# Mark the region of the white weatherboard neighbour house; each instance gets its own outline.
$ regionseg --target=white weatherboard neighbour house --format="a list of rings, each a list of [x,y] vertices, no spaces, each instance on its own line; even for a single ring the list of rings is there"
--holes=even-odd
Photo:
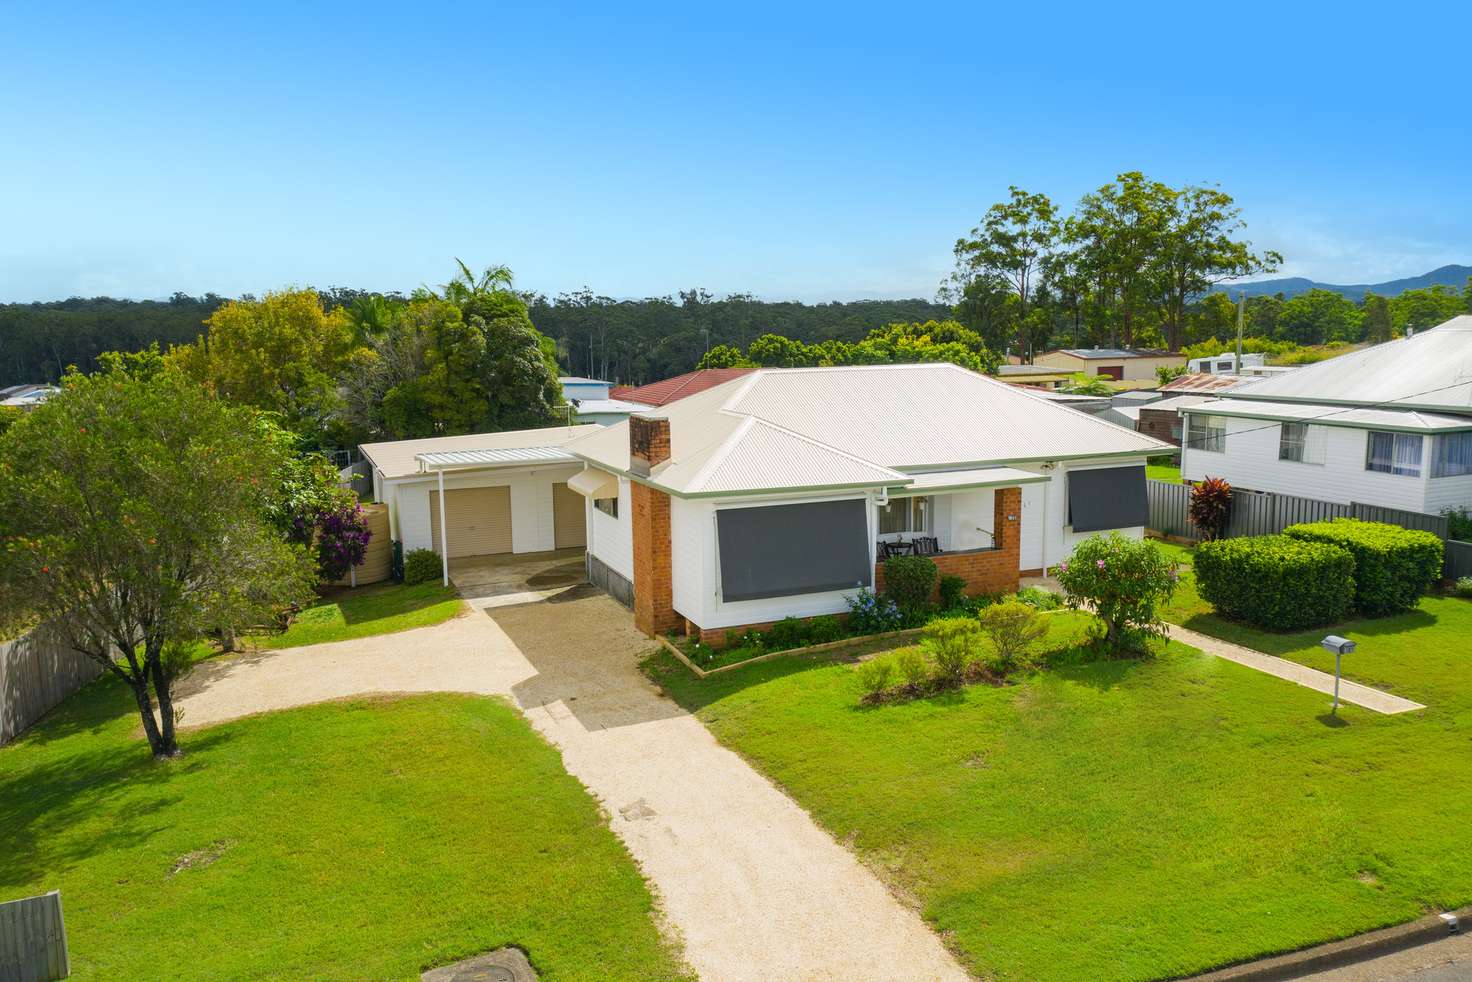
[[[962,576],[973,593],[1016,589],[1020,575],[1057,563],[1086,536],[1113,528],[1140,537],[1145,523],[1144,460],[1168,447],[1148,437],[1057,404],[1043,395],[947,364],[759,370],[610,426],[579,426],[365,445],[362,452],[373,463],[375,495],[389,505],[392,533],[405,549],[432,548],[448,560],[489,553],[528,552],[585,544],[590,578],[633,607],[637,624],[648,633],[687,629],[717,643],[728,629],[846,611],[845,599],[882,577],[879,542],[932,553],[942,572]]]
[[[1472,316],[1463,315],[1409,338],[1399,339],[1225,391],[1218,398],[1182,409],[1183,425],[1182,478],[1222,477],[1236,487],[1346,503],[1358,503],[1435,514],[1450,508],[1472,508]]]

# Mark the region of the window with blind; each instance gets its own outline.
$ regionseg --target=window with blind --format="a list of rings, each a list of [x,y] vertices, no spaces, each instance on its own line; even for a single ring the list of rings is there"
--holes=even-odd
[[[1380,431],[1370,431],[1368,435],[1366,470],[1400,476],[1420,477],[1421,472],[1423,439],[1421,435]]]
[[[1186,444],[1187,449],[1221,453],[1225,451],[1225,418],[1200,414],[1188,414],[1188,426]]]
[[[891,498],[887,504],[879,508],[879,534],[890,534],[928,531],[929,499],[923,495],[905,498]]]
[[[1472,432],[1442,435],[1434,438],[1434,444],[1431,478],[1472,475]]]

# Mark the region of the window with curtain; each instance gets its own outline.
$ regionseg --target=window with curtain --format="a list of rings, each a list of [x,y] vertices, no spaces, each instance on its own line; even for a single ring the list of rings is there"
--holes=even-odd
[[[1418,434],[1396,433],[1381,431],[1370,431],[1368,440],[1366,470],[1402,476],[1420,477],[1421,472],[1423,437]]]
[[[1188,428],[1186,444],[1188,449],[1214,452],[1225,452],[1225,418],[1198,414],[1188,414]]]
[[[886,534],[928,531],[928,499],[925,495],[906,498],[891,498],[887,504],[879,509],[879,533]]]
[[[1433,459],[1431,477],[1436,478],[1472,474],[1472,432],[1436,436],[1434,440]]]
[[[1297,462],[1304,462],[1308,427],[1306,423],[1298,422],[1286,422],[1281,424],[1280,431],[1279,459]]]

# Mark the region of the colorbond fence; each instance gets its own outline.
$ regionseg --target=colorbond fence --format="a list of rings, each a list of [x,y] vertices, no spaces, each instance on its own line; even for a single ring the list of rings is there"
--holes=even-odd
[[[1446,516],[1416,512],[1358,503],[1345,504],[1287,495],[1238,491],[1233,494],[1231,517],[1225,535],[1229,537],[1276,534],[1291,525],[1345,517],[1397,525],[1405,528],[1433,532],[1447,544],[1443,576],[1448,579],[1472,575],[1472,543],[1448,539],[1449,524]],[[1161,534],[1191,539],[1200,538],[1188,519],[1189,486],[1147,479],[1150,528]]]
[[[70,974],[66,937],[59,892],[54,891],[41,896],[0,903],[0,982],[51,982],[66,978]]]
[[[104,669],[97,662],[74,651],[51,629],[42,626],[17,639],[0,644],[0,745],[7,743],[83,685],[97,677]]]

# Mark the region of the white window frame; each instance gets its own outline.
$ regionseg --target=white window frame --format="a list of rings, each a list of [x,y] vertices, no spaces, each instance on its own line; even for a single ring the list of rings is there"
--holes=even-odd
[[[933,510],[930,497],[925,495],[915,495],[900,497],[891,497],[886,505],[877,507],[877,526],[881,536],[887,535],[922,534],[928,532]],[[906,504],[903,514],[905,528],[885,528],[886,511],[896,508],[902,503]]]
[[[594,509],[614,519],[618,518],[618,509],[619,501],[618,497],[607,497],[605,498],[596,498],[592,499]]]
[[[1451,477],[1472,475],[1472,432],[1436,435],[1433,439],[1431,478]],[[1460,462],[1444,463],[1444,457],[1453,456],[1448,452],[1453,441],[1467,446],[1459,447]]]
[[[1279,460],[1297,463],[1308,463],[1309,424],[1301,421],[1285,421],[1280,424]],[[1290,431],[1297,435],[1290,438]]]
[[[1367,435],[1365,465],[1365,471],[1396,476],[1420,478],[1424,465],[1424,438],[1421,434],[1382,430],[1368,430]],[[1390,439],[1390,455],[1385,466],[1376,466],[1374,452],[1377,437]],[[1401,448],[1415,446],[1414,465],[1402,461]],[[1407,452],[1404,456],[1408,459],[1412,455]]]
[[[1184,447],[1188,450],[1218,453],[1224,453],[1226,440],[1226,417],[1197,413],[1188,413]],[[1198,422],[1201,434],[1197,436]]]

